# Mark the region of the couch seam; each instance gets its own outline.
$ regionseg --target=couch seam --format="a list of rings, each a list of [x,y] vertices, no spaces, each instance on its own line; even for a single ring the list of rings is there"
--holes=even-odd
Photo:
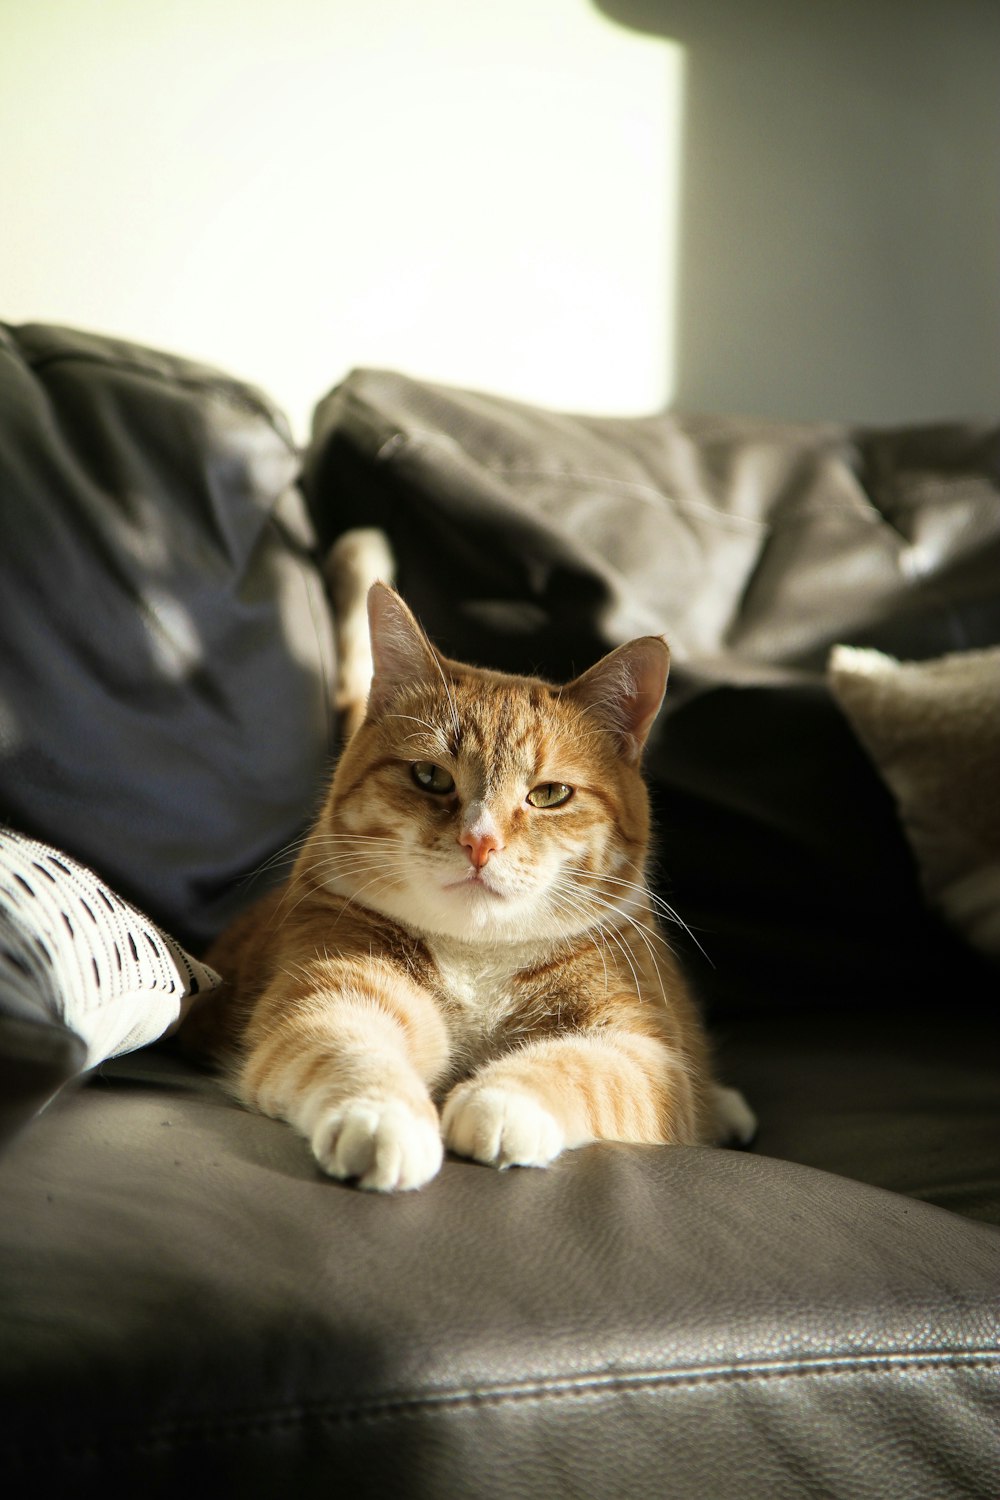
[[[118,1440],[83,1440],[59,1446],[62,1455],[99,1458],[112,1446],[140,1453],[199,1443],[237,1440],[242,1435],[312,1424],[330,1427],[370,1425],[383,1421],[484,1408],[568,1400],[578,1401],[653,1391],[861,1374],[870,1372],[909,1373],[916,1371],[1000,1370],[1000,1351],[975,1350],[919,1355],[885,1353],[867,1356],[830,1356],[798,1363],[778,1362],[742,1366],[558,1378],[496,1386],[349,1402],[305,1402],[251,1412],[169,1419],[123,1443]],[[5,1450],[13,1458],[18,1448],[11,1444]],[[32,1446],[33,1462],[39,1456]]]
[[[558,481],[564,485],[627,491],[651,503],[664,502],[673,509],[719,523],[724,528],[738,531],[748,536],[757,536],[770,530],[770,521],[728,513],[706,501],[691,500],[647,481],[575,470],[551,469],[539,466],[505,462],[484,457],[465,448],[449,435],[421,429],[398,430],[386,437],[374,455],[375,461],[385,463],[409,451],[419,457],[421,448],[432,447],[443,448],[450,454],[458,453],[495,478],[534,478]]]
[[[488,459],[465,448],[450,435],[421,429],[397,430],[384,437],[373,457],[375,462],[385,462],[408,450],[419,455],[420,449],[431,445],[463,456],[498,479],[540,479],[595,490],[627,492],[650,503],[662,502],[674,513],[697,518],[748,537],[765,536],[808,523],[818,516],[841,515],[891,532],[895,541],[909,548],[910,542],[861,485],[862,504],[856,505],[838,497],[832,501],[812,497],[797,511],[778,521],[773,514],[764,518],[736,515],[711,502],[679,495],[675,490],[646,481],[571,469],[555,469],[542,466]],[[951,479],[917,481],[913,494],[897,496],[895,509],[904,513],[926,508],[929,503],[948,500],[952,491],[978,481],[996,495],[986,476],[969,475]]]
[[[643,481],[573,470],[556,470],[535,466],[498,462],[488,464],[489,473],[561,481],[569,485],[624,489],[710,519],[739,525],[749,531],[779,530],[819,516],[844,515],[869,524],[886,527],[908,546],[909,541],[860,485],[858,489],[866,504],[857,507],[839,496],[825,500],[818,496],[810,496],[798,510],[778,521],[773,514],[762,519],[739,515],[712,504],[710,500],[698,500],[678,495],[674,490]],[[967,475],[952,479],[915,481],[910,487],[911,492],[896,498],[894,509],[907,512],[925,508],[929,502],[948,499],[953,491],[968,489],[970,482],[989,492],[990,498],[996,498],[997,488],[986,476]]]

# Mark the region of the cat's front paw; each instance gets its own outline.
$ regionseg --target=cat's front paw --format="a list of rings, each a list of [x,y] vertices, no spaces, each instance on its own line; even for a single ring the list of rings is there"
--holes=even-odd
[[[310,1142],[317,1161],[326,1173],[341,1180],[355,1180],[360,1188],[386,1192],[419,1188],[438,1173],[444,1154],[436,1113],[432,1119],[403,1101],[356,1098],[325,1115],[314,1128]]]
[[[446,1144],[455,1153],[502,1169],[511,1166],[546,1166],[563,1150],[564,1134],[557,1120],[533,1098],[523,1092],[472,1082],[457,1087],[448,1098],[442,1114],[442,1126]]]

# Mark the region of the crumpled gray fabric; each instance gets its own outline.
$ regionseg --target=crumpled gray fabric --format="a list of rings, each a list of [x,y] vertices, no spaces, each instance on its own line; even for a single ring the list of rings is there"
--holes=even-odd
[[[323,780],[331,733],[332,638],[328,607],[312,552],[313,534],[296,487],[299,462],[283,419],[260,392],[189,361],[70,329],[0,326],[0,821],[59,847],[95,869],[117,891],[188,946],[203,945],[253,896],[252,874],[306,825]]]

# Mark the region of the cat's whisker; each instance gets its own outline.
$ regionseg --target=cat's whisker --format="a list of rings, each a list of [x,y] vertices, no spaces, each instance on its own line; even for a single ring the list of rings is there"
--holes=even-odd
[[[558,881],[553,891],[561,901],[564,910],[568,911],[577,918],[585,918],[584,934],[595,948],[602,963],[606,993],[608,993],[610,982],[605,952],[607,944],[603,930],[599,922],[595,923],[589,910],[578,898],[579,894],[576,887],[565,881]]]
[[[280,928],[286,925],[302,903],[315,893],[319,888],[309,884],[308,879],[302,882],[303,887],[297,898],[292,904],[288,905],[297,887],[290,885],[283,894],[275,909],[273,916],[273,922],[276,927]]]
[[[643,943],[645,947],[651,964],[656,975],[658,985],[662,998],[666,1001],[666,994],[661,973],[654,948],[651,939],[651,935],[635,918],[627,917],[626,919]],[[659,937],[660,942],[667,948],[664,938]]]
[[[656,940],[669,952],[669,946],[659,930],[648,928],[635,917],[601,896],[599,892],[588,892],[605,911],[609,920],[599,919],[594,930],[600,933],[605,942],[613,942],[623,954],[637,984],[637,993],[642,997],[633,960],[637,962],[635,951],[625,934],[619,930],[609,930],[613,922],[625,922],[633,929],[645,948],[656,975],[660,992],[665,995],[663,980],[653,944]]]
[[[406,841],[397,835],[378,833],[380,834],[344,833],[325,832],[316,835],[314,841],[316,845],[332,844],[336,843],[352,845],[364,843],[373,843],[383,848],[397,845],[404,848]]]
[[[692,939],[696,941],[694,933],[690,927],[685,924],[676,911],[664,898],[652,889],[646,871],[632,860],[624,861],[628,867],[634,870],[639,877],[639,882],[647,892],[651,901],[672,921],[685,927]]]
[[[665,899],[650,889],[644,881],[633,881],[610,875],[590,876],[590,872],[574,870],[579,876],[593,878],[632,890],[646,898],[652,907],[668,921],[680,928],[687,934],[709,964],[714,967],[713,961],[690,926]],[[666,939],[659,935],[666,946]]]
[[[669,903],[657,895],[650,893],[650,900],[656,910],[661,913],[665,920],[671,923],[686,933],[710,966],[715,967],[714,962],[692,928]]]
[[[436,652],[434,652],[434,663],[437,669],[451,713],[452,723],[455,734],[455,744],[458,745],[462,737],[462,731],[461,724],[451,685]]]
[[[280,903],[276,915],[280,915],[280,926],[286,925],[291,919],[302,904],[311,898],[328,894],[327,888],[321,879],[317,879],[312,883],[303,880],[303,888],[294,904],[281,911]],[[332,915],[334,922],[339,921],[343,911],[335,911]]]
[[[634,955],[630,947],[621,934],[609,928],[601,928],[604,935],[621,953],[632,976],[637,998],[641,1001],[642,997],[642,988],[634,962]]]
[[[361,898],[366,891],[377,885],[382,877],[382,871],[363,885],[349,897],[345,899],[345,904],[342,911],[345,913],[355,906],[359,904],[363,905]]]
[[[371,874],[373,878],[372,884],[380,877],[389,877],[406,873],[407,866],[405,860],[392,863],[382,859],[369,858],[352,860],[348,857],[344,860],[328,860],[318,861],[313,872],[319,883],[316,889],[324,889],[331,878],[351,880]]]
[[[393,713],[385,716],[395,720],[412,722],[427,730],[433,735],[438,735],[440,731],[439,727],[431,722],[414,715],[397,713]]]
[[[657,944],[670,955],[674,951],[652,914],[645,913],[649,919],[646,923],[639,917],[612,900],[604,900],[595,892],[595,899],[601,900],[605,910],[610,916],[635,928],[641,935],[651,958],[655,961],[653,944]]]
[[[290,884],[279,900],[274,916],[280,919],[280,925],[287,923],[302,903],[311,896],[325,894],[327,889],[323,877],[330,874],[341,874],[349,877],[355,874],[366,874],[373,869],[381,873],[391,868],[390,863],[382,856],[376,858],[374,850],[367,852],[362,859],[360,851],[353,853],[347,849],[339,855],[329,855],[315,862],[310,871],[315,883],[304,882],[304,888],[292,906],[286,906],[295,888]],[[399,872],[405,872],[405,861],[399,858],[396,867]],[[338,861],[344,861],[343,868],[338,867]],[[380,840],[373,840],[377,845]]]
[[[244,886],[253,882],[275,868],[285,864],[292,864],[311,837],[310,830],[306,831],[280,848],[242,877],[239,885]]]

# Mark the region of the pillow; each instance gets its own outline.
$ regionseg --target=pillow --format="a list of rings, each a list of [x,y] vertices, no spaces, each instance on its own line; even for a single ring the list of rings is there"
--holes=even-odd
[[[0,821],[70,852],[184,943],[198,950],[256,894],[247,877],[303,831],[325,775],[331,730],[332,646],[329,612],[297,479],[299,459],[282,416],[259,391],[202,365],[105,337],[51,326],[0,327]]]
[[[0,1075],[4,1082],[0,1135],[10,1135],[48,1101],[65,1081],[109,1058],[150,1043],[173,1031],[195,1001],[220,985],[219,975],[195,959],[90,871],[66,854],[13,831],[0,829]]]
[[[896,800],[902,824],[914,852],[929,901],[980,952],[1000,963],[1000,648],[960,652],[925,661],[903,662],[876,650],[839,646],[830,654],[830,681],[837,699]]]

